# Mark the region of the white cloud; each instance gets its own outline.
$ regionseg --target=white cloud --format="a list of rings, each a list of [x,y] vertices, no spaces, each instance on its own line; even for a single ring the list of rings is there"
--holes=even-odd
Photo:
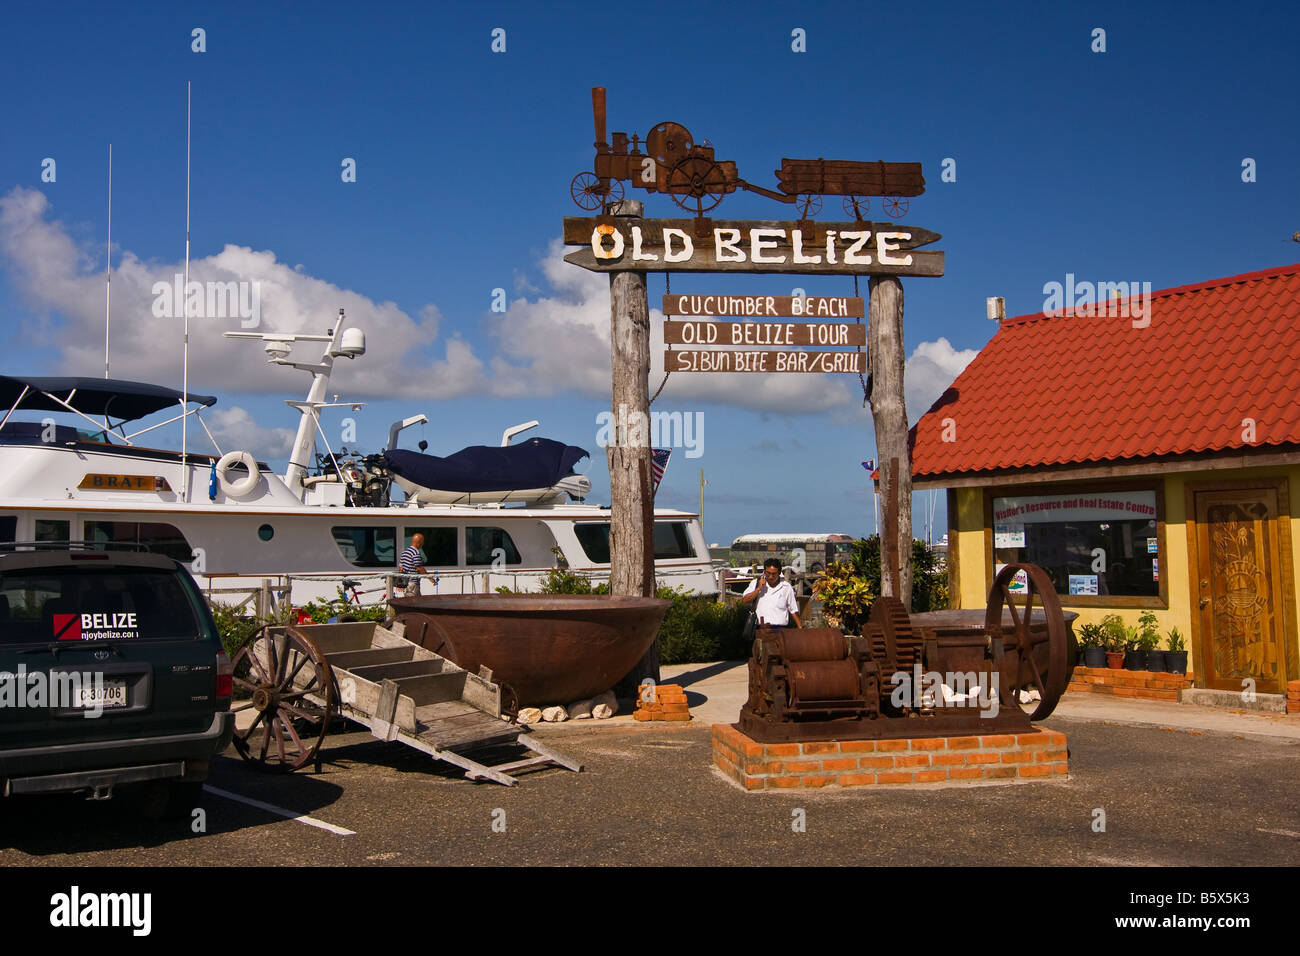
[[[945,336],[935,341],[921,343],[912,353],[905,365],[905,397],[909,420],[914,423],[921,417],[947,389],[978,353],[977,349],[956,350]]]
[[[391,301],[381,303],[307,274],[303,268],[278,261],[273,252],[229,244],[218,254],[190,261],[192,282],[256,282],[260,291],[261,331],[325,332],[343,307],[349,324],[366,330],[368,351],[362,359],[337,363],[331,387],[349,398],[406,397],[445,399],[471,395],[505,398],[549,396],[568,391],[607,401],[610,387],[609,278],[563,262],[564,248],[556,239],[539,265],[552,294],[515,297],[504,314],[486,312],[472,321],[481,322],[491,348],[481,357],[466,336],[468,322],[450,331],[437,307],[429,303],[410,316]],[[34,326],[24,330],[25,344],[56,348],[61,354],[61,369],[73,374],[94,372],[102,361],[104,286],[101,262],[77,244],[64,224],[50,218],[49,200],[38,190],[17,187],[0,199],[0,259],[37,314]],[[864,415],[858,378],[847,375],[677,373],[670,375],[658,404],[686,410],[694,403],[720,403],[774,414],[830,414],[833,421],[860,422]],[[125,250],[113,267],[112,371],[115,377],[179,385],[182,347],[178,319],[154,316],[154,283],[171,283],[181,264],[144,261]],[[240,319],[190,319],[190,381],[197,390],[284,394],[301,388],[300,372],[268,367],[257,344],[222,338],[222,332],[240,330]],[[907,401],[913,418],[925,410],[976,352],[956,352],[945,338],[918,346],[907,363]],[[663,381],[663,314],[651,309],[651,391]],[[315,344],[297,346],[295,358],[314,358]],[[516,290],[535,291],[524,276],[516,276]]]
[[[294,429],[285,428],[265,428],[258,425],[251,413],[238,405],[225,409],[215,408],[202,413],[202,417],[223,451],[248,450],[260,459],[266,460],[284,458],[290,453],[295,435]]]
[[[411,352],[433,343],[441,320],[436,308],[426,305],[415,319],[390,302],[376,302],[278,261],[274,253],[228,244],[219,254],[190,260],[190,281],[257,283],[262,324],[253,331],[327,332],[340,308],[346,309],[349,324],[366,329],[369,352],[359,362],[340,361],[331,384],[351,396],[428,396],[427,377],[441,367]],[[39,313],[34,327],[24,329],[26,344],[56,348],[61,354],[61,366],[70,373],[89,372],[103,367],[104,280],[102,265],[77,246],[62,223],[49,219],[49,201],[40,191],[18,187],[0,199],[0,255],[17,288]],[[114,377],[179,384],[182,347],[179,319],[154,315],[155,282],[170,284],[183,267],[180,263],[145,262],[126,250],[114,264],[112,283],[112,372]],[[218,383],[223,390],[281,393],[298,390],[300,373],[268,368],[257,344],[222,338],[222,332],[242,330],[239,318],[190,318],[190,379],[200,390]],[[295,348],[295,357],[314,359],[315,344]]]

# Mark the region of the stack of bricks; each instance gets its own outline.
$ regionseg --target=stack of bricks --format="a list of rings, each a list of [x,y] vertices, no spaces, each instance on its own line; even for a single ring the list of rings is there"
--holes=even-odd
[[[1300,714],[1300,680],[1292,681],[1287,684],[1286,703],[1286,712],[1289,714]]]
[[[1066,735],[1054,731],[936,738],[828,741],[792,743],[758,743],[731,725],[715,724],[713,730],[714,763],[724,774],[747,790],[905,785],[949,786],[1063,780],[1068,773]]]
[[[661,685],[648,685],[639,689],[636,709],[633,715],[636,721],[690,721],[690,715],[686,695],[682,687],[678,685]],[[654,697],[651,701],[644,697]]]
[[[1076,666],[1066,692],[1078,692],[1104,694],[1122,698],[1178,702],[1181,690],[1193,688],[1195,675],[1190,672],[1183,674]]]

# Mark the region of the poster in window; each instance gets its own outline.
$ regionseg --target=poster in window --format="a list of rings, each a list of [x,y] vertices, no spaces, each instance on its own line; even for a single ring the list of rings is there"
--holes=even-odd
[[[1158,558],[1154,558],[1153,561],[1153,581],[1158,581],[1159,577]]]
[[[1028,579],[1025,571],[1021,570],[1015,574],[1007,589],[1012,594],[1025,594],[1028,590]],[[995,564],[995,575],[1000,573],[1006,564]]]
[[[1026,547],[1024,525],[1020,523],[1004,523],[995,525],[994,544],[995,549],[1017,549]]]
[[[1099,575],[1076,575],[1070,574],[1069,579],[1069,595],[1099,595]]]
[[[1151,538],[1147,538],[1147,553],[1154,554],[1158,553],[1158,539],[1153,537]]]

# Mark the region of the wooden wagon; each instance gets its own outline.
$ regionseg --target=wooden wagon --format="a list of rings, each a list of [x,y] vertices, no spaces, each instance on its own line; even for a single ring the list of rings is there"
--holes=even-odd
[[[894,219],[905,215],[910,205],[908,198],[922,194],[925,183],[920,163],[866,162],[817,159],[813,160],[783,159],[781,169],[776,172],[780,189],[794,202],[799,197],[806,197],[805,216],[820,211],[822,195],[838,195],[843,197],[844,211],[861,222],[869,208],[869,196],[883,197],[884,211]]]
[[[510,787],[518,782],[510,774],[549,763],[577,772],[581,765],[548,747],[502,713],[502,688],[491,680],[491,673],[473,674],[437,654],[403,638],[401,624],[390,629],[369,621],[342,624],[263,628],[240,648],[233,661],[236,696],[232,711],[255,711],[252,723],[236,729],[234,744],[241,756],[263,771],[289,772],[312,762],[320,772],[320,747],[331,725],[345,718],[364,725],[379,739],[399,742],[464,769],[470,780],[490,780]],[[475,758],[507,748],[522,751],[503,763],[487,764]]]
[[[634,133],[613,132],[612,143],[606,141],[606,103],[604,87],[591,90],[596,141],[593,170],[578,173],[571,182],[571,196],[578,207],[592,212],[607,207],[624,199],[624,180],[637,188],[670,196],[676,204],[700,217],[717,206],[725,196],[740,188],[787,204],[798,204],[804,219],[820,211],[824,195],[842,195],[845,212],[863,222],[871,196],[882,196],[884,211],[894,219],[905,215],[909,207],[908,198],[925,192],[920,163],[898,163],[784,159],[777,174],[780,192],[741,179],[735,161],[717,160],[711,143],[696,144],[687,128],[671,121],[654,125],[643,140]]]

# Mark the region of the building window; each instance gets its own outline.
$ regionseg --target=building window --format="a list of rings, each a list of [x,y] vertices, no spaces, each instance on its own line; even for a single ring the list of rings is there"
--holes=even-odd
[[[392,527],[352,526],[337,526],[332,528],[333,537],[344,559],[354,566],[367,568],[382,567],[394,567],[396,563],[396,529]]]
[[[190,563],[194,558],[193,549],[179,530],[170,524],[150,522],[85,521],[84,526],[84,538],[87,542],[137,544],[145,546],[149,552],[163,555],[184,563]]]
[[[509,534],[504,529],[497,527],[472,527],[466,527],[466,566],[483,566],[492,565],[499,552],[503,553],[506,565],[517,565],[523,562]]]
[[[1033,563],[1043,568],[1054,583],[1056,592],[1063,597],[1112,596],[1157,598],[1160,594],[1160,564],[1157,491],[1153,490],[1103,490],[1079,488],[1046,495],[1024,495],[992,498],[994,574],[1008,563]]]
[[[457,567],[457,527],[414,527],[408,526],[404,529],[405,535],[403,549],[410,547],[413,535],[417,533],[424,535],[424,541],[422,549],[425,559],[422,563],[427,567]]]

